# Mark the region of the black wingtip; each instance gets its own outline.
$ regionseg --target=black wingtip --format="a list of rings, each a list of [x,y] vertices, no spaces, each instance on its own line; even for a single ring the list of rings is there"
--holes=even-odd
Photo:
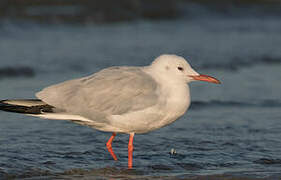
[[[0,110],[8,112],[20,113],[25,114],[41,114],[47,112],[53,112],[53,109],[54,107],[47,104],[36,105],[32,106],[28,106],[12,104],[7,103],[12,100],[1,100],[0,103]],[[38,100],[34,99],[35,100],[29,100],[27,101],[31,101],[38,102],[42,100]]]

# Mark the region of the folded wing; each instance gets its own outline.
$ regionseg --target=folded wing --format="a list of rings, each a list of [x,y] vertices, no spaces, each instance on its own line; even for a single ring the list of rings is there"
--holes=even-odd
[[[141,110],[152,106],[156,104],[158,99],[157,90],[157,85],[154,79],[137,67],[111,67],[98,72],[90,76],[72,80],[48,87],[36,94],[37,97],[50,105],[67,112],[67,113],[80,115],[87,118],[98,121],[104,117],[110,115],[121,115],[133,111]]]

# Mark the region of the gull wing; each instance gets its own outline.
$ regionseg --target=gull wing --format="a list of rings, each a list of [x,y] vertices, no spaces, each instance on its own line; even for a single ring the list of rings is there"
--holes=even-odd
[[[46,88],[36,94],[37,97],[48,104],[72,114],[77,114],[93,120],[104,119],[103,117],[110,115],[121,115],[127,113],[144,109],[157,104],[158,97],[157,92],[157,83],[153,78],[138,67],[112,67],[100,71],[90,76],[78,79],[68,81],[55,85]]]

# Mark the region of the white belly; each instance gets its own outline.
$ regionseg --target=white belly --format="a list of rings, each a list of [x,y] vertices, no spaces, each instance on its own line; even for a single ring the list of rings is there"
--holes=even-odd
[[[132,112],[121,115],[113,115],[108,118],[110,122],[110,126],[116,129],[120,129],[116,132],[131,133],[131,132],[138,133],[145,133],[153,130],[158,129],[169,124],[173,122],[183,115],[186,111],[190,105],[190,101],[189,88],[185,85],[182,89],[178,89],[174,91],[172,90],[168,93],[164,91],[161,97],[163,98],[157,105],[147,108],[143,110]],[[105,129],[110,129],[109,124],[108,127]]]

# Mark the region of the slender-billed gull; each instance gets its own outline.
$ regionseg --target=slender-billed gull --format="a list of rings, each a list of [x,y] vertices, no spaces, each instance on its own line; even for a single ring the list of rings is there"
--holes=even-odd
[[[22,113],[43,118],[52,119],[69,120],[79,124],[86,125],[102,131],[112,132],[112,135],[106,144],[107,148],[114,160],[118,160],[111,147],[111,145],[116,133],[126,133],[130,135],[128,146],[128,168],[132,168],[133,138],[135,133],[144,133],[161,128],[172,123],[184,114],[187,110],[190,104],[190,95],[188,83],[194,81],[205,81],[218,84],[221,82],[210,76],[200,74],[193,70],[186,60],[182,57],[174,55],[161,55],[152,62],[150,66],[139,67],[121,66],[106,68],[89,76],[77,79],[66,81],[46,88],[36,94],[38,99],[26,100],[3,100],[0,104],[0,109],[6,111]]]

